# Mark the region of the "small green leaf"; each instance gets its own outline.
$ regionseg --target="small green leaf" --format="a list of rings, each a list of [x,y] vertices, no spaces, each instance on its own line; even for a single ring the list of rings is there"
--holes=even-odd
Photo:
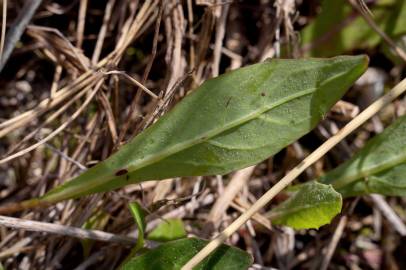
[[[123,260],[119,268],[120,269],[133,257],[138,253],[142,252],[144,247],[145,231],[146,226],[145,217],[145,212],[144,208],[138,203],[136,202],[133,202],[129,203],[129,208],[132,215],[134,219],[138,229],[138,236],[136,244],[131,250],[129,255]]]
[[[154,249],[147,252],[140,256],[134,257],[125,264],[121,269],[124,270],[148,270],[152,269],[157,270],[178,270],[192,258],[199,251],[209,242],[207,241],[195,238],[187,238],[168,242]],[[194,270],[202,269],[221,270],[246,270],[252,263],[252,259],[249,254],[239,249],[225,245],[223,245],[218,248],[196,267],[195,266]]]
[[[376,193],[393,196],[406,196],[406,116],[402,116],[380,134],[369,140],[365,146],[349,160],[320,178],[319,182],[332,184],[335,189],[345,197]]]
[[[149,240],[165,242],[174,240],[186,237],[186,232],[184,226],[184,225],[181,219],[170,219],[164,221],[157,226],[154,230],[149,233],[147,237]]]
[[[83,224],[82,228],[92,230],[103,230],[104,228],[107,224],[110,217],[111,216],[107,213],[103,211],[99,211],[94,214]],[[83,254],[85,258],[89,256],[92,246],[93,248],[94,240],[88,239],[83,239],[82,238],[81,243],[83,250]]]
[[[333,189],[331,185],[326,185],[315,182],[311,182],[299,186],[301,188],[291,197],[269,212],[268,216],[271,220],[273,224],[286,225],[298,229],[303,229],[318,228],[323,225],[327,224],[341,211],[342,203],[341,195]]]
[[[138,236],[136,246],[133,248],[131,253],[134,254],[142,248],[143,248],[144,244],[144,237],[146,225],[145,220],[145,211],[139,203],[135,202],[130,202],[129,205],[130,211],[136,223],[138,230]]]
[[[115,189],[129,184],[149,180],[157,180],[175,177],[223,174],[258,163],[279,151],[310,131],[340,98],[352,84],[366,69],[368,60],[366,56],[342,56],[329,59],[306,59],[302,60],[282,59],[275,59],[235,70],[213,79],[207,81],[177,104],[172,110],[106,160],[96,165],[69,182],[52,190],[39,200],[43,203],[53,203],[63,200]]]

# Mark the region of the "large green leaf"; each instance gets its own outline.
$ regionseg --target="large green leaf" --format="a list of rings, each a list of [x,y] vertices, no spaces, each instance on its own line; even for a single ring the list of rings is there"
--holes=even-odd
[[[199,251],[209,242],[194,238],[187,238],[168,242],[138,257],[134,257],[121,268],[123,270],[148,270],[152,269],[157,270],[176,270],[181,268],[185,264]],[[243,270],[248,269],[252,262],[251,256],[247,253],[239,249],[225,245],[222,245],[211,254],[194,269],[196,270],[200,269]]]
[[[291,197],[270,211],[267,216],[270,218],[273,224],[286,225],[298,229],[303,229],[318,228],[323,225],[327,224],[341,211],[342,203],[342,198],[340,194],[334,190],[331,185],[326,185],[315,182],[312,182],[301,185],[299,190]]]
[[[311,130],[328,111],[330,107],[338,101],[349,87],[367,68],[367,56],[342,56],[329,59],[282,60],[275,59],[235,70],[213,79],[207,81],[180,102],[168,113],[106,160],[91,168],[76,178],[46,194],[41,200],[46,203],[50,203],[98,192],[106,191],[121,187],[130,183],[184,176],[223,174],[255,164],[269,157]]]
[[[308,54],[313,56],[320,57],[330,56],[349,52],[355,49],[365,49],[372,48],[381,43],[382,39],[354,9],[349,4],[347,0],[323,0],[321,6],[321,12],[312,22],[301,31],[301,39],[304,46],[313,46],[309,49]],[[378,26],[390,36],[394,38],[398,37],[406,33],[406,1],[402,0],[378,0],[370,7],[373,14],[374,21],[378,24]]]
[[[384,195],[401,196],[406,196],[406,116],[403,116],[387,128],[383,132],[367,142],[364,148],[363,148],[349,160],[319,179],[323,183],[332,184],[335,189],[345,197],[374,193],[379,193]]]

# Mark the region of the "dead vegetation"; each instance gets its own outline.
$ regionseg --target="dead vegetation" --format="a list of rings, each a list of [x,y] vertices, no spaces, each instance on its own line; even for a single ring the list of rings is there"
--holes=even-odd
[[[136,1],[126,0],[89,1],[3,1],[7,9],[7,32],[1,61],[0,92],[0,203],[16,202],[39,196],[107,157],[166,112],[192,89],[207,79],[248,64],[278,57],[297,58],[307,54],[301,43],[299,31],[315,16],[319,7],[318,1],[263,1],[167,0]],[[403,65],[394,64],[377,52],[367,51],[374,63],[385,63],[369,71],[313,132],[267,161],[225,176],[201,177],[146,182],[141,185],[131,185],[116,191],[65,202],[46,208],[20,212],[15,217],[42,222],[26,224],[18,220],[7,220],[9,227],[0,226],[0,261],[6,269],[115,269],[129,252],[137,232],[127,205],[128,201],[137,200],[150,209],[147,229],[151,230],[163,219],[174,217],[182,218],[186,222],[188,233],[208,238],[225,227],[284,175],[320,144],[334,134],[368,104],[384,92],[384,84],[392,86],[402,77]],[[405,198],[385,198],[376,195],[347,200],[342,215],[331,224],[318,230],[294,231],[289,228],[272,227],[269,220],[259,213],[228,241],[252,253],[257,270],[264,266],[282,269],[337,269],[341,266],[350,269],[404,269],[406,204]],[[406,113],[405,99],[395,102],[307,170],[297,181],[310,180],[347,159],[373,135],[380,132],[393,116]],[[108,218],[98,229],[102,234],[79,229],[96,212],[103,212]],[[81,242],[76,238],[101,240],[94,243],[88,256],[83,256]],[[275,204],[286,198],[282,192],[276,197]],[[371,23],[374,19],[367,13],[363,13]],[[352,2],[360,11],[364,7]],[[402,52],[396,44],[389,45]],[[370,87],[378,90],[371,94]]]

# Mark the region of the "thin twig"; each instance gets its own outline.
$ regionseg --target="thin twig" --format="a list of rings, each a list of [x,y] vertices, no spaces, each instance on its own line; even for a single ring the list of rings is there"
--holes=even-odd
[[[39,6],[42,2],[42,0],[32,0],[30,1],[26,1],[18,16],[13,23],[10,28],[6,37],[6,41],[4,51],[1,58],[0,65],[0,72],[2,71],[15,46],[20,39],[28,24],[31,20],[35,12]]]
[[[226,211],[230,205],[233,200],[241,190],[245,186],[246,186],[256,166],[252,166],[247,168],[240,170],[234,174],[227,186],[222,194],[220,194],[216,202],[212,208],[208,216],[208,222],[212,223],[216,229],[221,221],[223,215]]]
[[[146,82],[150,72],[156,56],[159,37],[159,33],[162,17],[163,11],[162,4],[159,7],[159,14],[155,26],[153,42],[150,58],[144,71],[141,83],[143,86]],[[140,99],[142,96],[142,92],[138,91],[139,87],[136,89],[136,93],[135,97],[131,103],[125,120],[123,125],[119,133],[118,141],[115,147],[118,147],[123,140],[127,132],[133,121],[133,114],[136,108],[137,104],[139,104]]]
[[[332,257],[339,241],[340,240],[348,219],[346,215],[345,215],[340,218],[340,219],[337,227],[330,242],[327,250],[327,254],[324,255],[323,258],[320,268],[322,270],[326,270],[328,267],[330,263]]]
[[[4,46],[6,30],[7,18],[7,6],[8,0],[3,0],[2,24],[1,31],[0,49],[0,63],[2,62]]]
[[[92,59],[91,61],[93,65],[96,65],[99,59],[102,49],[108,26],[108,24],[110,20],[113,7],[115,3],[115,0],[110,0],[106,5],[105,11],[104,14],[103,23],[99,33],[98,37],[93,54]]]
[[[87,167],[83,165],[77,161],[67,155],[61,151],[54,147],[52,145],[45,142],[44,145],[49,148],[54,152],[60,156],[64,159],[72,163],[78,167],[81,171],[83,171],[87,170]]]
[[[85,21],[86,13],[88,2],[88,0],[81,0],[80,2],[78,18],[78,23],[76,37],[76,44],[77,48],[82,48],[84,30],[85,28]]]
[[[131,237],[117,235],[97,230],[88,230],[75,227],[36,221],[22,219],[4,216],[0,216],[0,225],[3,226],[15,229],[21,229],[29,231],[33,231],[50,233],[65,236],[73,237],[81,239],[90,239],[100,241],[116,243],[120,244],[131,245],[135,244],[137,240]]]
[[[191,269],[199,263],[226,240],[230,236],[256,213],[265,206],[280,192],[286,187],[307,168],[318,160],[331,149],[352,132],[387,105],[399,96],[406,91],[406,78],[400,82],[388,93],[377,100],[350,122],[335,135],[325,142],[294,168],[252,205],[252,207],[239,217],[190,260],[186,265],[182,267],[182,270],[187,270]]]
[[[123,76],[125,78],[130,82],[140,88],[152,97],[156,99],[159,99],[159,97],[154,93],[142,84],[133,78],[124,71],[109,71],[104,73],[107,75],[114,74]]]
[[[215,77],[219,75],[220,62],[221,54],[221,49],[223,46],[223,41],[225,34],[226,22],[228,14],[229,9],[229,5],[223,5],[219,7],[218,7],[221,11],[220,17],[218,18],[217,19],[216,30],[216,34],[214,48],[213,56],[212,71],[212,76]]]
[[[389,222],[394,228],[401,236],[406,236],[406,227],[402,220],[401,219],[394,211],[390,206],[385,200],[385,199],[382,195],[376,194],[371,194],[370,196],[377,207],[379,209]]]

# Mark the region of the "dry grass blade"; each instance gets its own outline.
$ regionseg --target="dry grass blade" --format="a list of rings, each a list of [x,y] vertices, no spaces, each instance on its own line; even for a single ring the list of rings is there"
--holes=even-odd
[[[119,75],[123,76],[126,79],[131,83],[140,88],[145,92],[155,99],[159,99],[159,97],[146,87],[142,84],[127,74],[123,71],[108,71],[110,72],[105,72],[106,75],[113,75],[111,74]]]
[[[402,236],[406,236],[406,226],[402,220],[395,212],[385,200],[385,199],[382,195],[376,194],[371,194],[370,196],[377,207],[383,214],[391,224],[398,233]]]
[[[76,95],[68,100],[68,102],[64,103],[59,109],[46,118],[41,124],[38,128],[31,132],[23,138],[23,139],[10,149],[9,154],[15,151],[20,148],[20,147],[31,139],[35,137],[41,130],[43,128],[47,125],[54,121],[55,119],[61,115],[71,106],[81,98],[87,93],[89,88],[86,88],[79,91]],[[92,87],[96,84],[97,80],[88,86]]]
[[[0,64],[3,60],[3,54],[5,38],[6,31],[7,15],[7,4],[8,0],[3,0],[2,13],[2,24],[1,31],[0,48]]]
[[[372,104],[344,127],[339,132],[324,143],[307,157],[276,184],[261,197],[257,200],[255,204],[237,219],[220,234],[207,245],[184,266],[183,265],[182,270],[187,270],[191,269],[199,263],[226,240],[233,233],[256,213],[269,203],[276,195],[286,187],[307,168],[319,159],[348,135],[364,123],[383,108],[406,91],[406,79],[404,79],[399,83],[389,92]]]
[[[33,0],[31,1],[26,1],[18,16],[10,27],[10,28],[5,39],[5,45],[3,53],[1,54],[0,73],[3,69],[15,46],[20,39],[28,24],[31,20],[35,12],[42,2],[42,0]],[[3,1],[6,2],[8,1]]]
[[[94,230],[87,230],[79,228],[57,224],[27,220],[3,216],[0,216],[0,225],[2,226],[9,227],[15,229],[21,229],[29,231],[43,232],[48,233],[78,238],[83,239],[90,239],[98,241],[102,241],[121,244],[127,245],[131,245],[135,244],[137,240],[134,238],[123,236],[113,234],[102,231]]]
[[[39,40],[39,41],[45,45],[45,47],[52,48],[52,54],[56,56],[57,55],[61,55],[69,61],[62,61],[63,64],[70,64],[75,68],[82,72],[88,71],[90,66],[90,62],[88,58],[78,49],[57,29],[49,27],[38,26],[30,25],[28,28],[28,34]],[[69,68],[69,66],[66,67]]]
[[[98,37],[93,54],[92,59],[91,61],[93,65],[96,65],[98,61],[99,60],[107,30],[108,24],[110,20],[113,7],[115,3],[115,0],[111,0],[107,2],[106,8],[104,14],[103,23],[99,33]]]
[[[114,118],[113,112],[107,97],[103,92],[100,92],[99,97],[100,100],[104,110],[107,117],[107,121],[108,125],[111,135],[113,142],[116,143],[118,138],[116,124]]]
[[[0,138],[15,130],[16,129],[25,125],[42,114],[60,104],[73,95],[94,81],[95,79],[91,72],[86,72],[71,84],[68,86],[64,87],[56,92],[53,98],[49,98],[45,99],[38,104],[34,109],[27,111],[15,117],[1,123],[0,124]]]
[[[77,48],[81,48],[83,43],[83,37],[85,26],[85,22],[86,12],[88,4],[88,0],[80,0],[79,10],[78,17],[78,24],[77,28],[76,37],[77,41],[76,42],[76,46]]]
[[[343,233],[344,229],[347,224],[348,219],[349,218],[345,215],[340,218],[340,219],[337,227],[335,231],[327,249],[327,252],[323,258],[322,261],[320,268],[322,270],[326,270],[328,267],[335,250],[339,241],[340,240]]]
[[[221,218],[235,197],[247,183],[251,176],[256,166],[252,166],[247,168],[246,168],[239,171],[234,174],[224,191],[219,197],[209,213],[208,222],[213,224],[216,229],[221,222]]]
[[[93,91],[89,94],[87,98],[84,102],[78,109],[69,119],[50,134],[43,139],[42,139],[38,142],[16,153],[6,157],[0,160],[0,164],[2,164],[21,156],[35,149],[39,146],[48,141],[57,135],[77,118],[91,101],[101,87],[103,83],[103,80],[100,80],[96,85]]]

